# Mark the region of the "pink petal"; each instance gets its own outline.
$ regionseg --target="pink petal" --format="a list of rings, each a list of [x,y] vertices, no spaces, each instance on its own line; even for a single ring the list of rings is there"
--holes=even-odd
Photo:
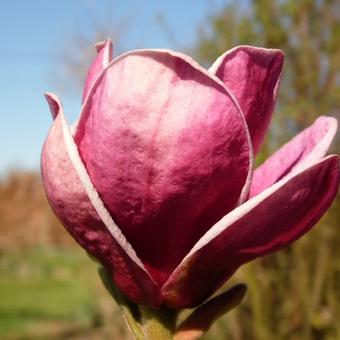
[[[250,198],[261,192],[285,176],[293,173],[311,165],[318,160],[324,157],[328,150],[337,131],[337,123],[336,118],[321,116],[309,127],[303,131],[286,144],[263,163],[260,167],[255,170],[253,180],[251,185]]]
[[[160,50],[156,51],[145,50],[132,52],[117,59],[110,65],[85,104],[78,127],[75,139],[88,172],[107,208],[156,281],[162,283],[201,236],[217,221],[236,205],[252,164],[248,133],[243,117],[221,82],[189,58],[171,51]]]
[[[202,302],[208,297],[231,276],[240,265],[255,258],[278,250],[296,240],[309,230],[319,219],[331,204],[337,192],[340,177],[338,156],[329,156],[293,177],[282,180],[234,210],[224,217],[213,227],[206,234],[194,247],[171,276],[162,289],[163,303],[170,308],[192,307]]]
[[[104,68],[106,68],[112,59],[112,43],[110,39],[99,43],[95,46],[98,53],[91,66],[88,72],[83,92],[82,101],[84,102],[87,95],[91,87]]]
[[[51,113],[53,119],[55,119],[59,113],[61,106],[62,106],[60,101],[58,97],[52,93],[50,93],[46,92],[44,95],[46,99],[50,109]]]
[[[275,103],[278,85],[284,58],[283,52],[279,50],[259,48],[250,46],[239,46],[227,52],[218,58],[209,70],[221,79],[235,96],[238,101],[246,119],[253,144],[254,152],[256,155],[262,143],[270,122]]]
[[[157,306],[159,302],[159,288],[144,270],[123,236],[115,228],[110,221],[110,216],[100,204],[100,200],[95,190],[87,180],[84,166],[80,162],[79,154],[77,160],[77,150],[65,121],[61,107],[59,107],[58,114],[50,131],[43,148],[41,163],[43,183],[50,203],[54,211],[66,228],[83,248],[87,250],[90,254],[99,259],[113,277],[114,281],[118,288],[132,300],[141,303],[146,303]]]

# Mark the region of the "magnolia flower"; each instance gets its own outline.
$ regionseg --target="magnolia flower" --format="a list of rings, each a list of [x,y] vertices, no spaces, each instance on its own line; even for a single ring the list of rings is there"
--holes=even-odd
[[[255,258],[280,249],[303,235],[320,219],[335,197],[339,182],[339,158],[335,155],[324,157],[337,130],[337,121],[330,117],[321,117],[275,153],[253,172],[254,156],[259,150],[272,115],[283,62],[283,54],[279,50],[240,46],[225,53],[207,70],[186,55],[169,50],[134,50],[112,60],[112,44],[108,41],[97,46],[98,54],[89,71],[85,85],[81,113],[78,122],[70,128],[66,122],[60,102],[54,94],[46,94],[54,120],[42,151],[42,178],[50,204],[58,217],[79,244],[104,265],[118,289],[132,301],[150,306],[177,309],[196,306],[208,298],[243,264]]]

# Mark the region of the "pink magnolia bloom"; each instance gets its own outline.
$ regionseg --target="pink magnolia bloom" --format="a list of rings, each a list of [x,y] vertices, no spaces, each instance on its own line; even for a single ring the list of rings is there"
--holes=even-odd
[[[337,121],[330,117],[320,117],[312,125],[286,144],[253,172],[253,156],[260,148],[273,111],[283,60],[282,51],[248,46],[237,47],[222,55],[207,71],[188,56],[169,50],[135,50],[112,60],[112,44],[108,41],[98,45],[98,54],[89,71],[84,90],[82,110],[78,122],[70,128],[66,123],[60,102],[55,95],[45,94],[55,120],[44,145],[42,156],[42,171],[43,181],[50,204],[60,220],[81,246],[101,261],[111,275],[117,287],[131,300],[139,303],[170,308],[193,307],[203,302],[235,272],[239,266],[255,258],[280,249],[306,233],[319,219],[330,205],[336,195],[339,182],[339,160],[337,155],[324,157],[337,130]]]

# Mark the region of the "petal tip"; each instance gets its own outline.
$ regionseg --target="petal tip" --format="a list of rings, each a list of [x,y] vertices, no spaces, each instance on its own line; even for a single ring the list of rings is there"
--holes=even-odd
[[[323,122],[323,123],[328,125],[330,130],[335,131],[338,129],[338,120],[335,118],[331,116],[322,115],[316,119],[316,122]]]
[[[103,48],[108,47],[110,49],[112,49],[112,43],[111,39],[108,38],[108,39],[101,41],[95,44],[95,48],[98,54]]]
[[[54,94],[49,92],[45,92],[44,95],[45,98],[49,106],[53,120],[55,120],[60,111],[61,105],[61,103],[58,97]]]

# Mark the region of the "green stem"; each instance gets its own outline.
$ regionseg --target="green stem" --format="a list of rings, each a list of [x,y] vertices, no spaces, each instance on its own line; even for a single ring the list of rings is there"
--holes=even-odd
[[[175,331],[178,312],[166,309],[153,309],[153,308],[141,305],[137,305],[127,300],[115,286],[110,276],[104,268],[99,268],[99,274],[104,285],[113,298],[118,304],[121,310],[123,318],[134,340],[152,340],[156,339],[158,340],[162,339],[163,340],[172,339],[173,335]]]
[[[175,331],[178,312],[176,311],[164,309],[155,309],[145,306],[139,306],[142,318],[141,319],[142,327],[146,340],[161,339],[163,340],[172,339]]]

